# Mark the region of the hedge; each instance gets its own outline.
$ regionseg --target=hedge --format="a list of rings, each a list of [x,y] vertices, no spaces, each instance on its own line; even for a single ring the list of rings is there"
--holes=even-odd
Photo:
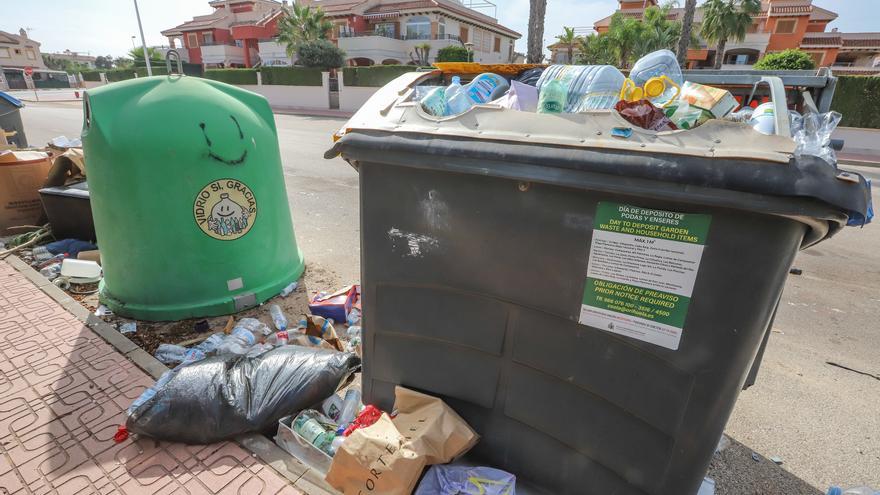
[[[100,76],[101,72],[99,71],[82,71],[81,73],[83,81],[96,82],[102,81]]]
[[[841,126],[880,129],[880,77],[872,76],[838,76],[838,81],[831,107],[842,114]]]
[[[254,69],[206,69],[204,76],[205,78],[223,82],[230,84],[243,85],[257,85],[257,71]]]
[[[381,87],[396,78],[405,73],[416,71],[420,67],[411,65],[375,65],[377,66],[355,67],[347,67],[343,69],[343,82],[345,86]]]
[[[302,86],[322,86],[322,73],[321,69],[300,67],[262,67],[260,70],[263,85],[279,85]]]
[[[116,82],[135,78],[135,70],[130,68],[126,69],[117,69],[106,71],[105,75],[108,82]]]

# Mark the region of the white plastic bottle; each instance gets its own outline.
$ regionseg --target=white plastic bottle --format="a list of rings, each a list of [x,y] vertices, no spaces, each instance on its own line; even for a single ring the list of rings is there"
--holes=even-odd
[[[272,334],[268,336],[266,342],[273,346],[283,346],[288,345],[289,341],[289,334],[287,330],[282,330]]]
[[[509,83],[503,77],[493,73],[482,73],[474,78],[471,82],[463,86],[460,84],[460,80],[457,76],[453,77],[453,84],[446,89],[447,104],[451,114],[461,114],[474,105],[487,103],[503,95],[509,88]]]
[[[270,314],[272,318],[274,324],[277,329],[282,331],[287,329],[288,325],[288,321],[286,317],[281,309],[277,304],[270,305]]]
[[[630,78],[637,87],[646,89],[646,96],[655,106],[664,106],[676,97],[683,82],[683,75],[675,53],[669,50],[664,49],[647,54],[636,62],[630,72]],[[662,83],[665,89],[656,96],[651,96],[649,90],[651,86],[649,82],[655,84]]]
[[[349,389],[346,393],[338,420],[338,425],[347,427],[355,418],[360,410],[361,406],[361,392],[356,389]]]
[[[451,83],[445,90],[445,96],[447,104],[447,114],[457,114],[462,113],[467,110],[470,106],[466,105],[466,101],[458,97],[464,92],[463,86],[461,84],[459,76],[453,76]]]

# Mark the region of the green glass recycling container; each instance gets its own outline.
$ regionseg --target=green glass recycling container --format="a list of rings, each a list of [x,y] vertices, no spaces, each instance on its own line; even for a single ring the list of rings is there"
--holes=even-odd
[[[265,97],[233,86],[200,78],[174,75],[133,79],[89,90],[84,100],[83,141],[95,228],[104,271],[99,299],[119,316],[155,321],[227,314],[260,304],[300,277],[305,265],[295,239],[273,115]]]

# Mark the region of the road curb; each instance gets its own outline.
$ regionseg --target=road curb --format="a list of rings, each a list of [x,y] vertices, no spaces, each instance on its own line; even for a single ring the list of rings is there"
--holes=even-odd
[[[114,327],[100,319],[22,260],[12,254],[4,260],[23,275],[32,283],[97,334],[121,354],[156,380],[165,372],[169,370],[166,366],[118,331]],[[322,476],[277,446],[274,442],[259,434],[250,434],[237,437],[234,441],[284,478],[306,495],[340,495],[327,485]]]

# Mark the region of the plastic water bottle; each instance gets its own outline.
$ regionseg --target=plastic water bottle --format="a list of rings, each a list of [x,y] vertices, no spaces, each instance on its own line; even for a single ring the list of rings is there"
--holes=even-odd
[[[160,344],[154,355],[159,361],[165,364],[186,363],[198,361],[205,358],[206,354],[202,351],[198,349],[188,349],[179,345],[169,344]]]
[[[447,89],[445,93],[450,114],[459,114],[464,112],[474,105],[487,103],[503,95],[509,88],[508,82],[501,76],[491,73],[484,73],[477,76],[467,85],[462,86],[458,77],[454,75],[452,83]]]
[[[293,423],[293,430],[305,440],[320,450],[329,453],[335,434],[325,428],[320,420],[322,416],[317,411],[311,410],[303,410],[295,419]]]
[[[880,495],[880,491],[876,491],[868,487],[859,487],[851,488],[844,490],[841,487],[833,486],[828,489],[827,495]]]
[[[144,391],[131,405],[128,409],[129,414],[137,410],[142,405],[154,397],[175,375],[177,370],[169,370],[163,373],[153,386]]]
[[[287,329],[288,325],[288,321],[286,317],[281,309],[277,304],[270,305],[270,313],[274,324],[277,329],[282,331]]]
[[[566,106],[567,94],[567,89],[563,83],[558,80],[552,80],[542,88],[540,92],[537,113],[557,114],[562,113]]]
[[[242,326],[237,325],[232,331],[224,340],[217,350],[217,354],[224,354],[243,355],[247,354],[252,347],[257,343],[258,339],[257,335],[250,330]]]
[[[574,113],[592,110],[607,109],[613,108],[619,99],[620,91],[626,78],[617,68],[609,65],[596,65],[592,66],[576,65],[554,65],[547,68],[541,75],[537,84],[538,89],[542,90],[544,86],[554,79],[563,83],[568,89],[566,106],[564,111],[568,113]]]
[[[461,83],[459,76],[453,76],[450,84],[446,89],[444,93],[447,103],[447,114],[456,114],[464,112],[470,107],[464,100],[459,97],[463,93],[464,89]]]
[[[269,327],[260,321],[254,318],[242,318],[235,326],[235,328],[242,328],[247,330],[254,334],[258,339],[262,336],[267,336],[272,332]]]
[[[347,316],[347,324],[350,326],[354,326],[359,324],[361,320],[361,311],[356,308],[352,308],[349,312]]]
[[[217,351],[219,347],[223,342],[226,336],[225,334],[221,333],[217,333],[212,335],[206,339],[202,342],[193,347],[194,349],[198,349],[207,355]]]
[[[329,453],[331,457],[335,456],[341,446],[344,442],[346,438],[343,434],[339,434],[334,437],[332,442],[328,453]]]
[[[296,281],[292,282],[283,289],[280,293],[281,297],[286,297],[292,293],[298,287],[298,283],[299,282]]]
[[[58,262],[45,267],[40,270],[40,274],[49,280],[53,280],[59,276],[61,271],[62,264]]]
[[[338,420],[339,427],[347,426],[354,420],[361,408],[361,394],[360,390],[354,389],[349,389],[346,393]]]
[[[647,54],[636,62],[630,72],[630,78],[637,88],[644,88],[644,96],[657,106],[663,106],[675,99],[680,91],[680,87],[683,83],[683,75],[675,53],[669,50],[664,49]]]
[[[432,90],[420,100],[423,109],[428,113],[435,116],[445,116],[447,112],[447,103],[445,93],[447,88],[443,87],[437,87]]]
[[[289,341],[289,334],[287,330],[282,330],[270,335],[266,340],[267,344],[274,346],[284,346],[288,345]]]

